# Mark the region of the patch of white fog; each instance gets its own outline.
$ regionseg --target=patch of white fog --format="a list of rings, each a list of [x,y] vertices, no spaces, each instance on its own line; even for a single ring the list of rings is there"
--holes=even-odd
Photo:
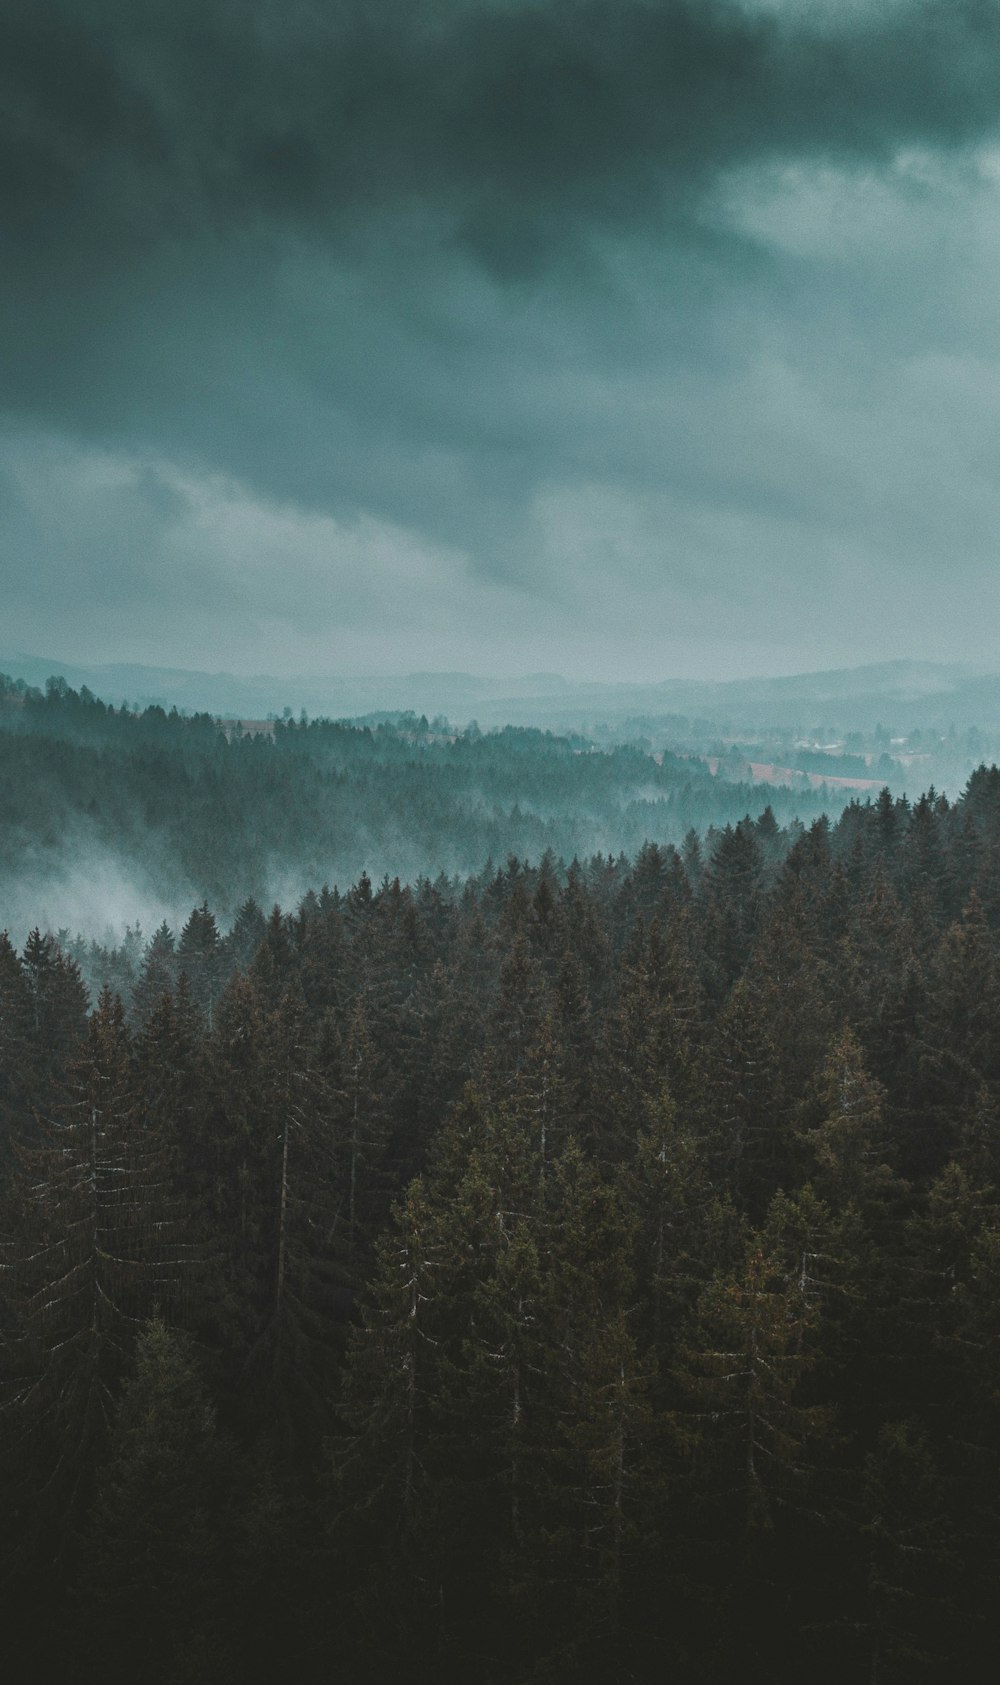
[[[6,929],[12,942],[20,949],[33,928],[54,934],[63,931],[114,947],[121,941],[127,928],[139,926],[147,937],[165,920],[176,931],[186,919],[193,904],[172,903],[158,892],[137,866],[102,852],[71,852],[58,856],[43,856],[0,885],[0,928]]]

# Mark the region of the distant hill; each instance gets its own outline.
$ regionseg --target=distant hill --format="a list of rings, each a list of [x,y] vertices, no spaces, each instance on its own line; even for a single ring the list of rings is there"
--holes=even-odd
[[[86,666],[50,656],[0,655],[0,671],[42,687],[50,675],[62,675],[75,690],[85,686],[106,700],[144,706],[154,702],[184,710],[259,719],[285,710],[342,718],[382,711],[411,709],[429,716],[444,714],[461,726],[476,718],[482,724],[535,724],[565,730],[641,717],[687,716],[716,725],[720,731],[827,726],[840,731],[871,730],[878,724],[902,731],[918,726],[1000,727],[1000,676],[963,665],[902,660],[816,673],[723,681],[664,680],[655,684],[583,682],[546,673],[492,678],[456,672],[350,677],[240,675],[130,664]]]
[[[277,722],[267,729],[221,729],[206,713],[187,719],[158,707],[122,710],[66,685],[24,693],[0,679],[0,925],[24,935],[32,924],[99,931],[139,920],[148,928],[184,916],[192,905],[207,899],[221,916],[231,918],[246,899],[294,906],[309,889],[381,879],[464,878],[511,856],[536,861],[639,853],[646,842],[681,844],[689,830],[719,829],[772,808],[770,823],[808,822],[845,804],[807,786],[764,788],[740,759],[719,778],[703,760],[617,744],[597,753],[586,737],[515,726],[459,733],[410,716],[370,728],[325,720]]]

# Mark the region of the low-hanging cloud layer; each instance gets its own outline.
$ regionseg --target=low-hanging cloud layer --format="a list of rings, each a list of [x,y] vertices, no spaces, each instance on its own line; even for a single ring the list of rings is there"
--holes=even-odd
[[[546,666],[605,678],[788,670],[899,654],[992,659],[1000,511],[1000,10],[995,0],[815,0],[380,0],[374,5],[284,0],[7,0],[0,58],[0,406],[0,549],[6,646],[76,659],[313,672],[455,667],[514,672]]]

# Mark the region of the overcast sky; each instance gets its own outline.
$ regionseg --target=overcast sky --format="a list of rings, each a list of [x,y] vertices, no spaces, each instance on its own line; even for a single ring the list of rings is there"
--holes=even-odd
[[[901,656],[1000,661],[1000,3],[986,0],[366,0],[5,0],[0,11],[0,651],[281,674],[439,669],[648,679],[786,672]]]

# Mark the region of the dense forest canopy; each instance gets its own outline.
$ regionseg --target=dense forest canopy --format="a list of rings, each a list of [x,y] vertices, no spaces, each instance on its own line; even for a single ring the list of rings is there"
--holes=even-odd
[[[454,879],[316,888],[288,912],[244,900],[225,935],[211,903],[120,948],[81,955],[108,984],[90,999],[72,945],[35,930],[23,945],[0,940],[0,1145],[4,1166],[0,1296],[2,1547],[8,1649],[26,1674],[92,1681],[567,1681],[943,1681],[991,1678],[997,1644],[1000,1187],[1000,770],[980,768],[959,800],[877,798],[806,826],[721,817],[713,836],[561,861],[551,850]],[[162,797],[217,770],[228,801],[254,782],[273,793],[303,764],[313,792],[429,766],[435,799],[477,762],[474,740],[440,745],[424,761],[398,736],[289,725],[272,742],[227,743],[212,722],[117,714],[58,695],[22,706],[37,725],[4,733],[5,754],[51,755],[50,824],[80,756],[100,791],[95,825],[126,814],[145,778],[144,826]],[[496,740],[496,788],[521,789],[517,756],[538,751],[545,774],[618,791],[624,762],[514,735]],[[224,907],[237,903],[242,837],[234,810],[212,861]],[[114,810],[102,806],[121,770],[132,780]]]

